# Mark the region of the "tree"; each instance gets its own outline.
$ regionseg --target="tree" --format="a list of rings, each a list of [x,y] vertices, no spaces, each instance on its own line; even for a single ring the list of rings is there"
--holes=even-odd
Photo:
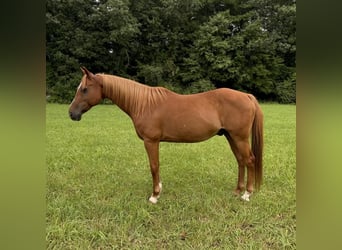
[[[232,16],[229,10],[217,14],[199,28],[197,39],[194,44],[194,48],[190,58],[187,61],[189,68],[194,68],[189,72],[198,72],[194,74],[183,73],[183,77],[184,81],[196,81],[200,79],[208,79],[215,84],[216,87],[228,87],[254,93],[257,95],[264,95],[264,97],[272,93],[273,84],[272,79],[275,73],[279,71],[277,68],[282,61],[274,56],[272,46],[265,33],[261,28],[260,22],[250,13],[236,16]]]
[[[287,102],[295,102],[295,72],[296,38],[295,1],[288,0],[129,0],[46,0],[46,39],[47,93],[51,101],[70,102],[81,77],[79,68],[82,64],[95,72],[102,72],[124,76],[154,86],[161,85],[183,93],[192,93],[219,87],[228,87],[252,93],[260,99]]]
[[[75,0],[64,0],[56,1],[48,0],[46,16],[47,42],[47,85],[48,95],[52,95],[56,101],[65,102],[69,102],[73,97],[75,87],[79,84],[80,76],[79,66],[85,65],[90,69],[97,72],[119,73],[124,74],[130,65],[130,47],[133,47],[134,37],[139,33],[138,24],[135,18],[129,12],[129,0],[97,0],[93,1]]]
[[[289,82],[296,84],[293,80],[295,60],[295,37],[294,33],[295,27],[295,22],[293,16],[295,7],[291,6],[280,6],[274,7],[270,5],[270,1],[262,0],[245,1],[239,8],[232,8],[235,14],[233,15],[229,9],[225,11],[221,11],[216,14],[211,16],[208,21],[202,24],[198,29],[195,42],[189,58],[185,59],[184,71],[181,71],[182,81],[190,83],[199,81],[201,79],[206,79],[214,83],[216,87],[228,87],[252,93],[262,99],[269,100],[280,100],[281,96],[284,91],[279,92],[280,89],[284,90],[289,87],[287,90],[291,96],[295,96],[295,89],[288,84]],[[281,28],[280,21],[274,21],[270,22],[268,12],[263,12],[264,8],[270,8],[271,6],[277,13],[277,20],[286,20],[287,28]],[[282,100],[288,100],[295,101],[295,99],[283,98]],[[260,5],[256,8],[257,3]]]

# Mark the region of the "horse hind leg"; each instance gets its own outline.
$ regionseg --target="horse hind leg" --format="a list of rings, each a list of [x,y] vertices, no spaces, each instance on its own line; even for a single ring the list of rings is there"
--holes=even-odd
[[[237,185],[235,189],[234,190],[234,194],[236,195],[240,195],[245,189],[245,179],[244,181],[245,175],[245,166],[242,158],[238,150],[237,146],[234,141],[227,132],[224,134],[230,145],[232,151],[237,161],[238,165],[238,174]]]
[[[244,140],[238,143],[238,149],[239,153],[241,156],[241,163],[245,166],[247,166],[247,182],[246,189],[244,193],[241,197],[243,200],[249,201],[249,198],[252,194],[254,190],[254,186],[253,188],[255,177],[255,158],[251,150],[248,140]]]
[[[244,194],[241,198],[247,201],[249,201],[249,198],[252,193],[253,193],[254,189],[253,184],[254,186],[255,176],[255,158],[249,146],[248,145],[249,150],[249,154],[247,155],[246,156],[247,174],[247,188]]]
[[[236,195],[240,195],[244,191],[246,192],[240,197],[244,200],[249,201],[249,197],[251,196],[254,190],[253,186],[255,177],[254,178],[255,173],[254,164],[255,159],[250,147],[248,139],[242,139],[238,137],[233,138],[227,133],[226,138],[228,139],[229,143],[238,163],[238,179],[237,186],[234,192]],[[244,181],[245,175],[245,168],[247,165],[247,187],[245,191]]]

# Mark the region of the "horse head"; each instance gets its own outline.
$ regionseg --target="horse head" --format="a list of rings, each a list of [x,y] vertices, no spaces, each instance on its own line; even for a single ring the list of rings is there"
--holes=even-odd
[[[100,103],[103,98],[102,93],[102,89],[103,87],[99,77],[88,71],[85,67],[81,67],[82,73],[83,71],[83,76],[81,81],[77,89],[76,93],[72,102],[69,108],[69,115],[71,119],[77,121],[81,120],[82,114],[88,111],[91,107],[96,105]]]

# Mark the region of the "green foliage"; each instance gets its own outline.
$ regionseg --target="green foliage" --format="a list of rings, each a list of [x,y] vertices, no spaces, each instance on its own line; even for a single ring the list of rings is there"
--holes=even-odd
[[[189,92],[192,93],[198,93],[215,89],[215,85],[209,80],[205,79],[201,79],[192,83],[191,84],[188,88]]]
[[[291,249],[296,249],[296,109],[295,105],[261,104],[265,119],[264,179],[261,189],[252,196],[250,202],[244,202],[232,194],[237,178],[237,166],[236,161],[225,138],[216,136],[202,143],[160,143],[161,176],[163,183],[163,191],[157,204],[153,205],[146,201],[152,190],[152,180],[143,143],[136,135],[133,125],[127,115],[114,106],[102,105],[95,107],[83,116],[82,121],[76,122],[70,120],[67,113],[68,105],[48,104],[46,108],[46,164],[47,168],[46,181],[46,249]]]
[[[281,69],[283,60],[277,56],[273,41],[263,29],[260,21],[254,13],[250,12],[237,16],[232,16],[229,11],[221,12],[210,18],[210,20],[199,28],[198,38],[195,42],[194,49],[192,53],[192,60],[188,66],[198,68],[198,66],[192,62],[199,62],[202,72],[202,76],[197,76],[198,78],[207,77],[218,87],[228,87],[244,91],[253,93],[260,98],[265,99],[270,99],[274,93],[274,84],[277,79],[281,79]]]
[[[162,82],[163,71],[163,67],[159,65],[155,65],[141,64],[140,66],[139,64],[138,76],[137,74],[138,77],[143,79],[144,82],[148,82],[150,85],[155,86],[156,86]]]
[[[291,78],[291,79],[285,81],[281,83],[276,86],[277,95],[279,103],[296,103],[296,73],[294,72]]]
[[[46,39],[47,51],[46,55],[47,65],[47,94],[51,96],[51,100],[61,102],[70,102],[72,98],[71,92],[75,92],[75,88],[79,83],[81,75],[79,67],[83,65],[96,72],[119,73],[124,74],[130,64],[130,47],[134,42],[134,37],[139,34],[139,25],[135,18],[130,14],[129,7],[129,1],[125,0],[89,1],[76,0],[70,1],[51,1],[47,1],[46,23],[47,35]]]
[[[100,0],[96,1],[82,0],[60,1],[46,0],[46,32],[47,92],[49,100],[59,102],[70,102],[81,75],[79,66],[84,65],[94,72],[103,72],[128,77],[153,86],[167,86],[172,89],[187,93],[219,87],[228,87],[252,93],[260,99],[283,102],[295,98],[295,87],[286,87],[290,82],[295,84],[292,73],[296,66],[296,3],[289,0],[212,0],[208,1],[198,0],[134,0]]]

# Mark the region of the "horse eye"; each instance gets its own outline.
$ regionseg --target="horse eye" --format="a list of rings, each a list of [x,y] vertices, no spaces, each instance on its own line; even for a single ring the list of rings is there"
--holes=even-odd
[[[83,88],[82,91],[83,94],[86,94],[87,92],[87,88]]]

